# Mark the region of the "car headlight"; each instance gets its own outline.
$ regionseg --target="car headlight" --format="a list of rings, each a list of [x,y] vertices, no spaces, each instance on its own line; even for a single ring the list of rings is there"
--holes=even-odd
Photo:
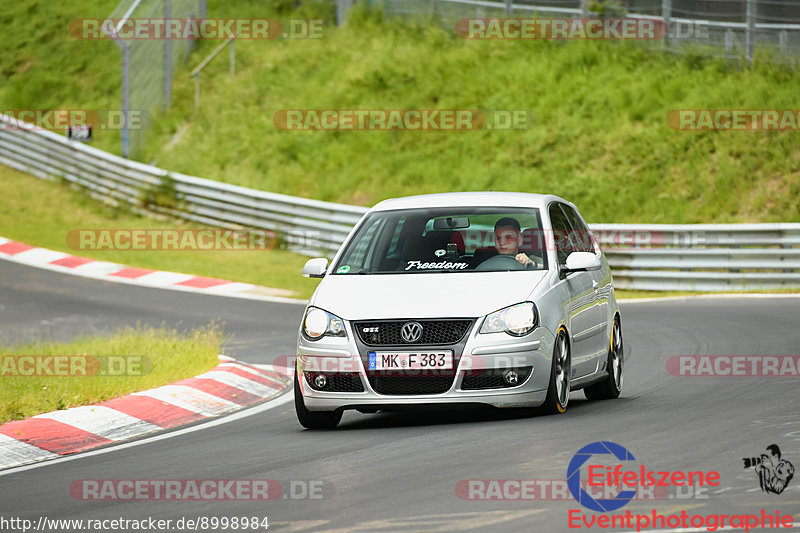
[[[346,336],[343,320],[337,316],[315,307],[309,307],[306,313],[303,323],[303,331],[306,337],[310,340],[317,340],[327,335],[331,336],[342,337]]]
[[[504,332],[513,336],[523,336],[533,331],[537,324],[537,313],[535,305],[531,302],[524,302],[522,303],[513,305],[490,314],[486,317],[480,330],[480,333],[495,333]]]

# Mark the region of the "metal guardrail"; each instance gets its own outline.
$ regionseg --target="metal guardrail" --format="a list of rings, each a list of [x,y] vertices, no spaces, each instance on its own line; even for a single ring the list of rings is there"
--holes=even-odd
[[[591,225],[613,271],[616,287],[629,289],[662,290],[731,291],[794,288],[800,287],[800,223],[776,223],[772,224],[700,224],[696,225],[620,224]]]
[[[800,53],[800,2],[793,0],[772,1],[768,0],[716,0],[712,2],[695,2],[687,10],[687,2],[678,0],[626,0],[625,2],[609,3],[610,13],[604,16],[654,19],[663,21],[667,30],[664,38],[653,42],[667,51],[682,52],[687,44],[700,45],[692,48],[692,52],[737,59],[742,56],[751,61],[757,46],[774,50],[782,60],[795,61]],[[590,0],[383,0],[387,13],[402,16],[427,16],[434,14],[449,27],[459,18],[517,17],[524,16],[584,18],[598,15],[590,10]],[[337,0],[337,20],[340,25],[345,19],[347,10],[356,0]]]
[[[151,211],[218,227],[231,228],[252,228],[276,231],[287,243],[290,248],[303,253],[333,255],[366,209],[360,207],[326,202],[255,190],[164,170],[156,167],[128,160],[47,131],[33,131],[33,126],[28,125],[16,130],[18,123],[15,119],[0,114],[0,163],[45,179],[61,179],[86,189],[93,197],[107,202],[127,204],[137,211]],[[148,202],[147,197],[159,197],[159,191],[166,192],[166,202]]]
[[[266,229],[278,232],[290,249],[306,254],[332,257],[366,209],[362,207],[320,201],[255,190],[173,172],[122,158],[47,131],[34,131],[32,127],[0,113],[0,163],[45,179],[60,179],[84,188],[94,197],[105,202],[127,204],[135,211],[159,213],[217,227]],[[706,291],[751,290],[800,287],[800,223],[790,224],[731,224],[679,225],[595,224],[591,226],[614,272],[616,286],[620,288],[655,290],[701,290]],[[161,194],[167,201],[155,200]]]

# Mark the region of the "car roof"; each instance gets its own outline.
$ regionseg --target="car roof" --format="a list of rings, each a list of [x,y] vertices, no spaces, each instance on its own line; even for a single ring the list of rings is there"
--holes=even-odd
[[[446,207],[523,207],[539,208],[545,210],[548,204],[554,201],[558,201],[576,207],[571,203],[555,195],[512,192],[486,191],[484,192],[465,192],[419,195],[385,200],[375,205],[370,211],[384,211],[415,208]]]

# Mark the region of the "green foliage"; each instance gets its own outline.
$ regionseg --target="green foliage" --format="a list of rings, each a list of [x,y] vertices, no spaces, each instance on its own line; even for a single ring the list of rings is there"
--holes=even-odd
[[[216,365],[225,337],[219,324],[213,323],[207,326],[184,332],[164,327],[155,328],[138,325],[122,328],[107,336],[80,336],[69,342],[59,342],[44,340],[31,344],[0,347],[0,359],[4,370],[0,375],[0,423],[29,417],[41,413],[100,402],[136,391],[152,388],[200,374]],[[13,358],[20,355],[68,356],[135,357],[137,362],[145,363],[129,372],[122,372],[118,375],[85,374],[46,376],[15,376]]]
[[[177,190],[174,179],[171,176],[167,175],[161,177],[158,184],[144,189],[142,192],[142,204],[144,208],[161,207],[171,209],[179,209],[181,206],[181,197]]]
[[[158,118],[140,158],[174,171],[270,191],[367,206],[389,197],[434,192],[487,189],[555,193],[574,201],[591,222],[737,222],[800,221],[800,152],[797,148],[797,132],[683,132],[670,129],[664,118],[674,109],[794,109],[800,74],[794,67],[777,63],[768,51],[758,50],[753,67],[708,57],[696,50],[683,55],[665,53],[628,42],[568,42],[465,40],[431,21],[386,19],[382,1],[354,7],[344,27],[326,31],[323,39],[242,40],[236,44],[236,74],[231,78],[225,53],[207,68],[201,82],[202,108],[195,113],[193,80],[187,73],[219,44],[202,41],[174,82],[173,106]],[[116,6],[117,0],[91,0],[80,5],[36,1],[14,4],[2,12],[0,100],[7,107],[115,108],[119,105],[119,52],[110,41],[77,41],[66,36],[66,24],[74,18],[106,16]],[[461,132],[300,132],[279,130],[272,119],[280,109],[318,109],[440,109],[531,110],[538,120],[526,130]],[[209,0],[209,17],[333,17],[332,2],[305,1],[298,11],[283,15],[284,7],[251,0],[232,2]],[[97,132],[94,145],[117,153],[120,139],[113,133]],[[608,1],[597,8],[617,9]]]
[[[159,219],[137,216],[123,206],[109,206],[95,200],[84,193],[58,183],[41,180],[0,165],[0,188],[3,192],[4,209],[0,211],[0,236],[42,247],[103,261],[109,261],[147,269],[185,273],[282,288],[271,292],[274,296],[309,297],[319,281],[301,277],[300,271],[307,258],[298,254],[280,249],[250,250],[98,250],[70,248],[66,238],[70,230],[79,229],[136,229],[151,230],[200,228],[201,226],[163,217]],[[286,236],[278,232],[278,248]]]
[[[624,17],[627,12],[626,5],[622,2],[618,0],[591,0],[588,8],[595,16],[607,18],[611,18]]]

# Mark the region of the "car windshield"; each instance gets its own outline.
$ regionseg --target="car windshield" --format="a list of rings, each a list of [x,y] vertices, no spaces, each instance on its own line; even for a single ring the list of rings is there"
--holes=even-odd
[[[341,275],[452,272],[520,271],[547,270],[547,260],[539,210],[533,208],[484,207],[426,208],[375,212],[369,215],[349,242],[340,258],[332,269],[332,274]]]

